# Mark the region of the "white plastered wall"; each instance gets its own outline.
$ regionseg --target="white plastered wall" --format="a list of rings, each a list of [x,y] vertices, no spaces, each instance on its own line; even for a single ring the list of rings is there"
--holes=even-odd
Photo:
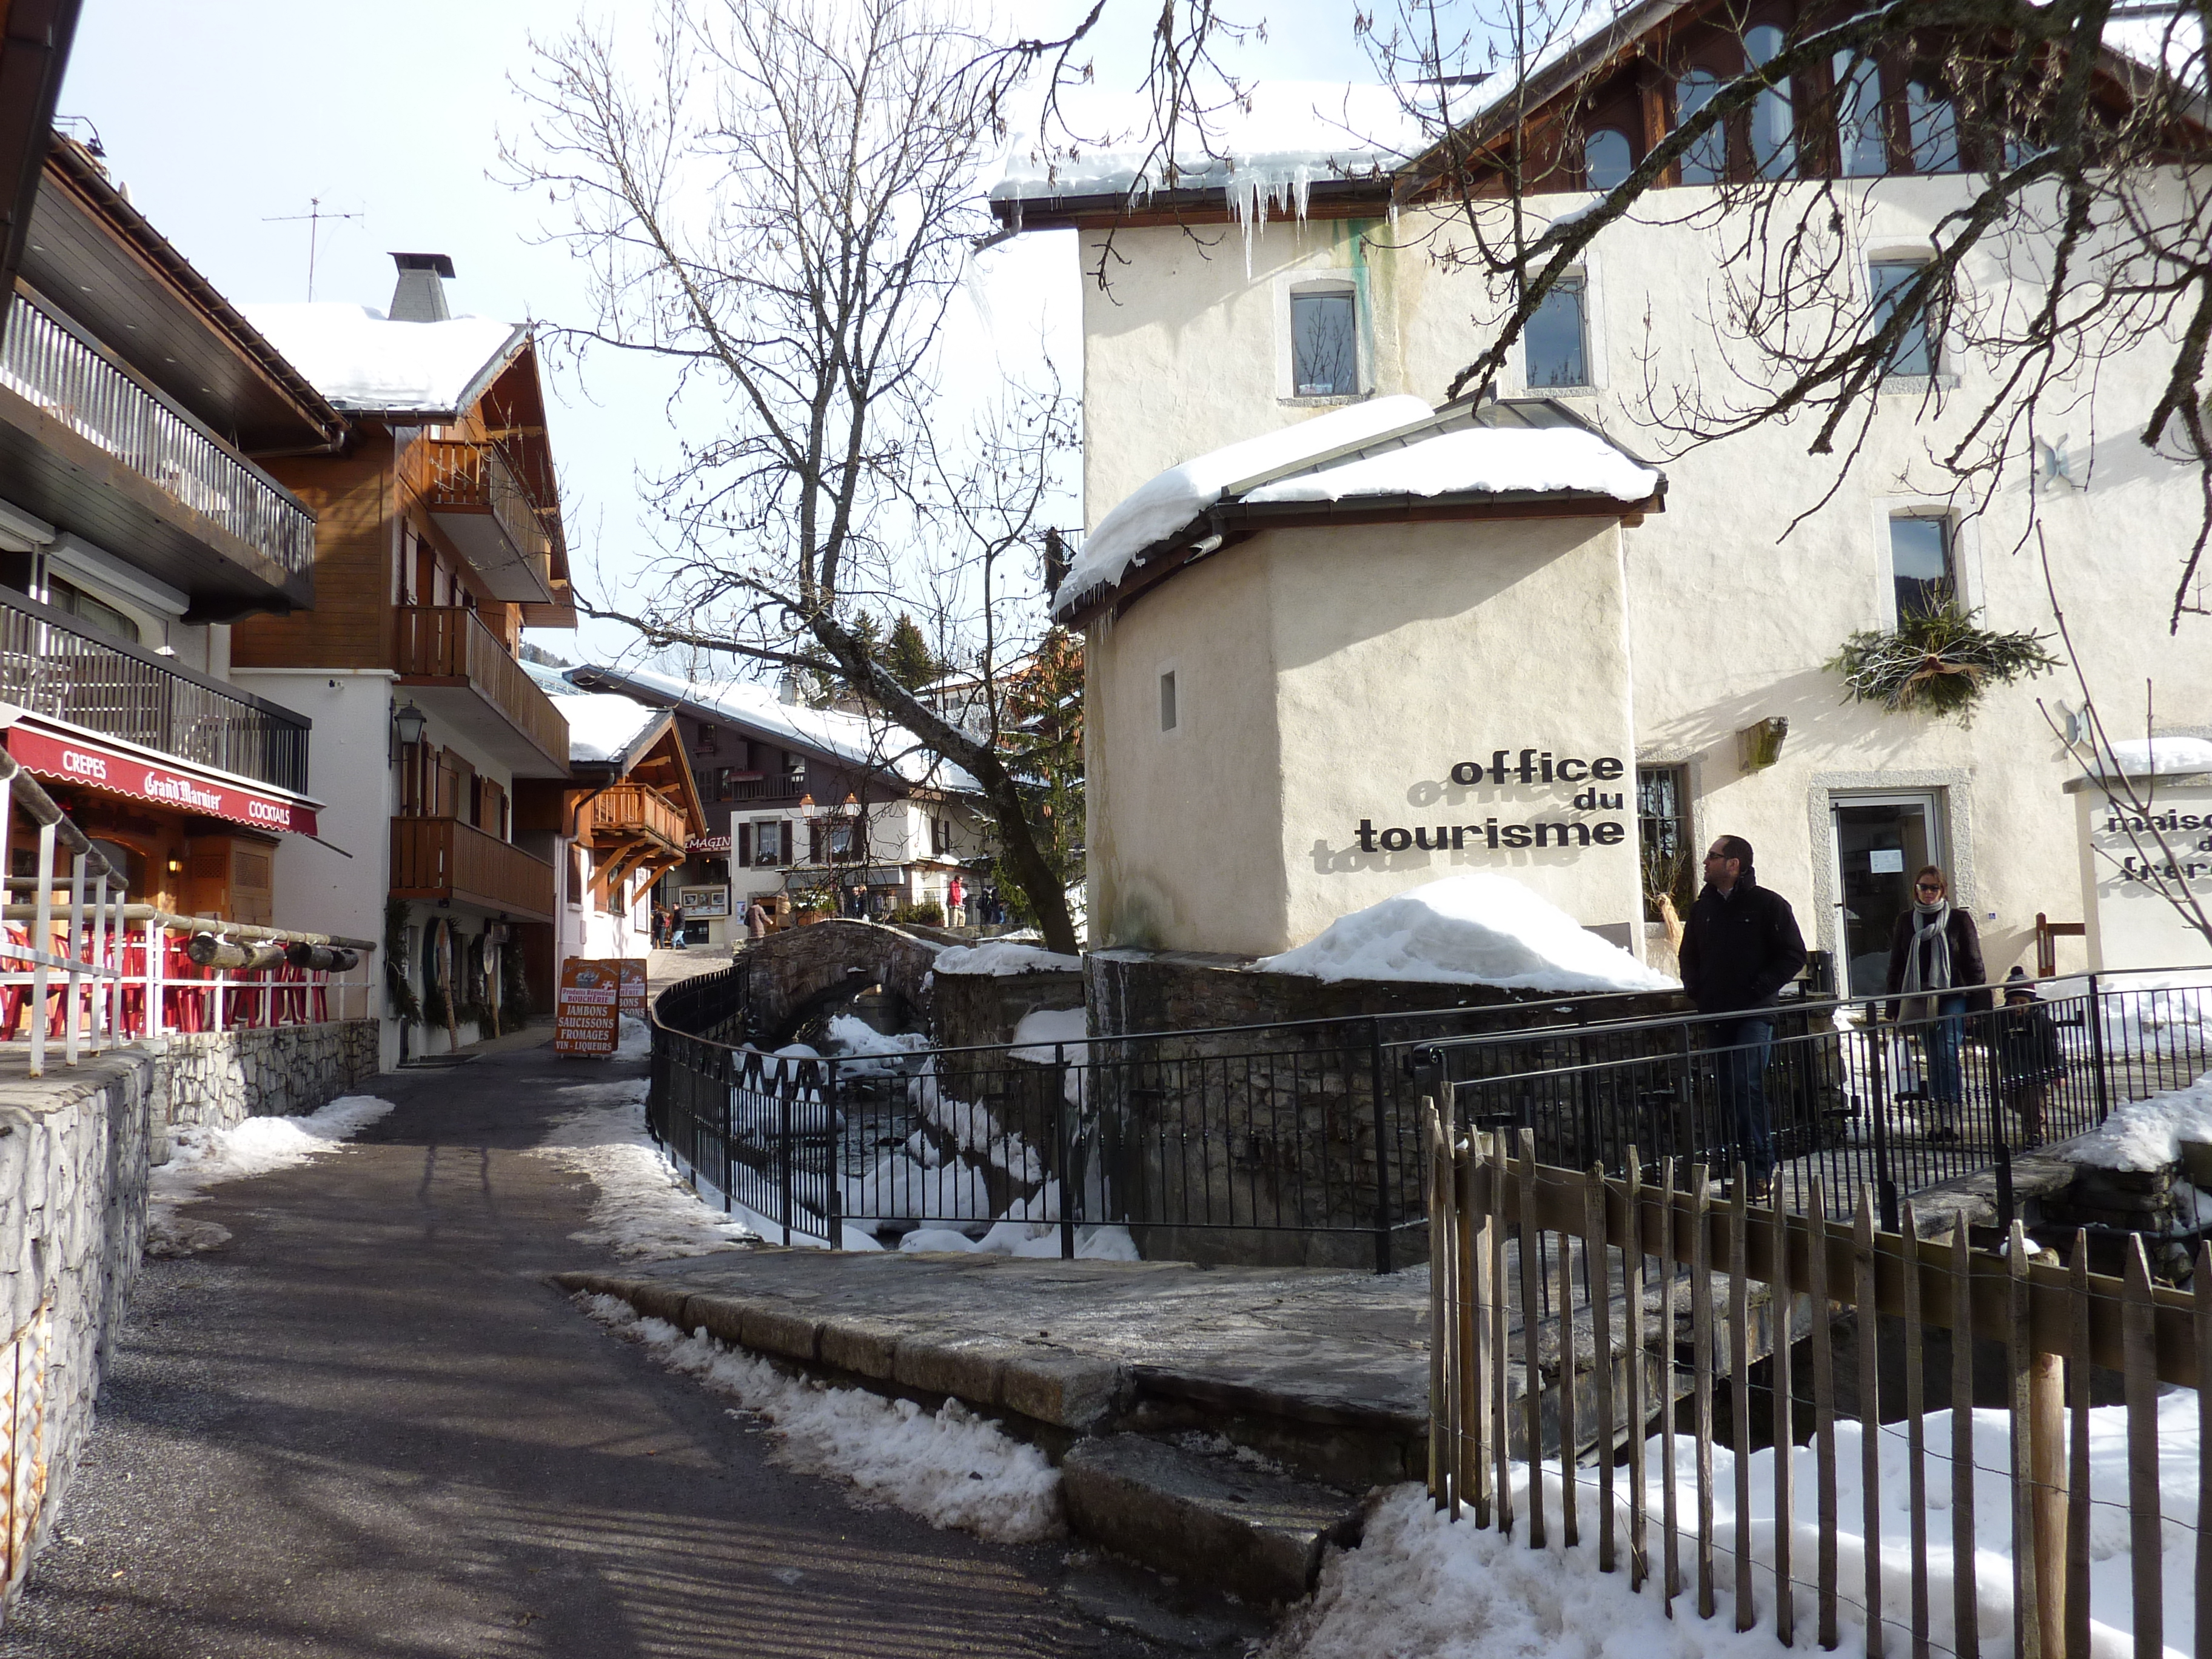
[[[1811,944],[1833,949],[1838,925],[1827,825],[1831,794],[1918,787],[1942,792],[1958,896],[1978,914],[1993,970],[2032,959],[2034,915],[2077,921],[2085,913],[2075,809],[2061,791],[2074,768],[2036,707],[2038,698],[2080,703],[2071,675],[1991,690],[1969,727],[1842,703],[1839,678],[1823,666],[1853,630],[1889,625],[1887,515],[1944,506],[1947,482],[1926,457],[1980,409],[1987,373],[1954,356],[1928,403],[1925,381],[1885,395],[1855,470],[1823,506],[1836,459],[1808,453],[1809,427],[1771,425],[1669,459],[1665,437],[1644,423],[1646,363],[1662,387],[1723,374],[1714,324],[1724,304],[1712,234],[1677,223],[1623,223],[1604,231],[1589,263],[1591,348],[1607,353],[1601,392],[1563,400],[1630,448],[1662,461],[1669,479],[1667,511],[1623,533],[1637,755],[1692,767],[1695,836],[1740,833],[1757,846],[1762,878],[1792,900]],[[1961,586],[1993,628],[2051,629],[2051,607],[2027,527],[2035,508],[2081,658],[2120,735],[2140,735],[2144,680],[2155,679],[2160,729],[2212,726],[2212,650],[2200,621],[2168,634],[2165,611],[2199,510],[2191,473],[2143,447],[2136,434],[2158,392],[2159,353],[2105,362],[2054,402],[2044,435],[2064,438],[2076,487],[2049,484],[2034,495],[2026,466],[1958,537]],[[1347,269],[1349,224],[1274,222],[1254,236],[1249,274],[1234,232],[1205,258],[1176,228],[1116,232],[1112,293],[1085,287],[1086,518],[1092,522],[1164,466],[1311,416],[1278,395],[1278,295],[1294,273]],[[1416,215],[1396,226],[1363,222],[1373,388],[1440,400],[1496,308],[1475,277],[1435,261]],[[1942,214],[1965,198],[1962,179],[1880,180],[1852,231],[1861,257],[1923,245]],[[1093,872],[1111,887],[1130,835],[1125,806],[1171,800],[1188,768],[1170,766],[1155,786],[1115,775],[1112,746],[1093,746]],[[1735,733],[1772,715],[1791,721],[1779,763],[1750,775],[1738,767]],[[1528,665],[1607,647],[1604,620],[1588,617],[1527,647]],[[1151,696],[1150,664],[1117,652],[1092,658],[1131,673],[1131,689],[1091,697],[1094,721]],[[1224,606],[1176,595],[1203,662],[1219,652]],[[2000,292],[2008,273],[1986,257],[1968,271],[1979,293]],[[1669,215],[1699,191],[1667,194]],[[1117,626],[1138,624],[1152,599]]]

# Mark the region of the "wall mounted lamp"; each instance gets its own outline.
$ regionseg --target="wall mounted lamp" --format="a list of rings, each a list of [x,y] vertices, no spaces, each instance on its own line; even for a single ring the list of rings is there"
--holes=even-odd
[[[427,717],[411,701],[394,712],[391,721],[396,745],[389,758],[396,761],[398,757],[398,750],[421,744],[427,726]]]

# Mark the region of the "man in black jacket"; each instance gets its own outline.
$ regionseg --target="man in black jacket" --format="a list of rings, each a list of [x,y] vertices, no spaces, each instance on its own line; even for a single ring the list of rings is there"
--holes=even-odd
[[[1716,841],[1705,859],[1705,884],[1685,923],[1679,962],[1686,991],[1709,1020],[1708,1043],[1718,1054],[1722,1095],[1732,1127],[1731,1159],[1745,1164],[1752,1198],[1763,1200],[1767,1195],[1773,1166],[1770,1108],[1762,1085],[1773,1034],[1772,1008],[1780,991],[1805,966],[1807,954],[1793,911],[1783,896],[1756,884],[1752,846],[1741,837],[1724,835]]]

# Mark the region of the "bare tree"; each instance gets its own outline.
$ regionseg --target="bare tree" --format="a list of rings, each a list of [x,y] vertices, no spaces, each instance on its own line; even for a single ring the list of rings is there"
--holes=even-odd
[[[565,217],[550,234],[589,264],[594,319],[566,334],[578,347],[651,354],[672,366],[684,430],[711,423],[669,476],[647,481],[664,526],[654,590],[634,604],[579,605],[589,614],[630,623],[651,647],[689,647],[834,679],[877,719],[890,763],[902,742],[969,775],[996,824],[1000,866],[1019,884],[1050,949],[1077,948],[1066,896],[1037,842],[1037,795],[1000,742],[998,682],[1042,632],[1036,562],[1073,422],[1055,383],[999,390],[963,415],[945,381],[966,368],[939,361],[948,311],[988,223],[978,197],[979,167],[999,125],[1011,56],[928,0],[864,0],[830,8],[793,0],[665,0],[649,34],[585,25],[535,48],[529,133],[501,151],[514,185],[547,192]],[[981,684],[981,719],[963,723],[906,683],[860,618],[915,615],[939,654]]]

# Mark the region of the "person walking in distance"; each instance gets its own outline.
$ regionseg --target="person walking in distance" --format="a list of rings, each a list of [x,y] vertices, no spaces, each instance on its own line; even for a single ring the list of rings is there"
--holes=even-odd
[[[1755,881],[1753,847],[1742,836],[1722,836],[1704,858],[1705,884],[1685,924],[1679,963],[1686,991],[1709,1020],[1708,1043],[1717,1057],[1723,1103],[1729,1117],[1732,1159],[1743,1164],[1751,1199],[1764,1202],[1769,1195],[1773,1168],[1771,1112],[1763,1086],[1773,1032],[1773,1008],[1780,992],[1805,966],[1807,953],[1793,910],[1785,899]]]

